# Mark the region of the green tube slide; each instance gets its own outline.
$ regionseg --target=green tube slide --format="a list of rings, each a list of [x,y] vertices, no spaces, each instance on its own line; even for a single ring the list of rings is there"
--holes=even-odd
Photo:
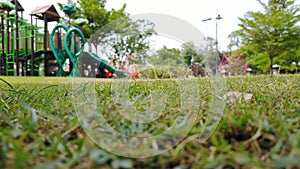
[[[88,55],[97,61],[101,63],[99,64],[102,64],[103,67],[112,73],[116,74],[119,78],[122,78],[127,76],[126,72],[125,72],[121,70],[116,69],[113,67],[107,62],[106,61],[95,54],[91,52],[88,52]]]

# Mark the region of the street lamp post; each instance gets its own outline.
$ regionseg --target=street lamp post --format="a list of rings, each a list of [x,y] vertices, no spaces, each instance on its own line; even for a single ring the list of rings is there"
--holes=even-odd
[[[219,58],[218,51],[218,20],[221,20],[222,18],[220,15],[219,13],[215,19],[216,19],[216,44],[215,42],[216,46],[216,57],[215,59],[216,63],[215,67],[216,65],[215,71],[217,72],[215,72],[217,75],[218,69],[218,56]],[[212,20],[212,18],[206,18],[208,19],[203,19],[202,22],[206,22]],[[207,43],[207,36],[205,39]],[[206,57],[206,63],[207,61],[207,55]]]
[[[216,18],[216,75],[218,71],[218,56],[219,58],[218,49],[218,24],[217,24],[219,19],[220,21],[222,18],[219,13]]]
[[[205,68],[207,73],[209,65],[208,62],[208,49],[207,44],[208,46],[207,42],[208,44],[208,36],[205,37],[204,35],[204,39],[206,44],[205,43],[206,48],[205,59]],[[206,22],[212,20],[212,18],[206,18],[208,19],[203,19],[202,22]],[[206,32],[205,33],[207,34],[207,25],[205,30]]]

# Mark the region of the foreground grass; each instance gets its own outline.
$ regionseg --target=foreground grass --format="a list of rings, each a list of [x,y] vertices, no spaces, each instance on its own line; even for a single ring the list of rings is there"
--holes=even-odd
[[[244,101],[227,104],[224,110],[224,115],[215,133],[204,143],[200,144],[197,138],[201,129],[201,118],[199,118],[185,140],[169,151],[161,155],[144,159],[133,159],[116,156],[103,150],[93,143],[80,126],[74,109],[72,91],[72,80],[68,78],[29,78],[1,77],[0,88],[0,168],[223,168],[295,168],[300,168],[299,162],[300,156],[300,75],[290,76],[263,76],[228,78],[226,85],[228,91],[235,91],[253,93],[253,98],[248,102]],[[109,81],[99,80],[96,86],[99,99],[109,99],[110,89]],[[202,93],[200,111],[207,111],[206,104],[210,98]],[[152,85],[157,85],[170,91],[170,81],[163,81],[158,83],[148,83]],[[209,79],[197,79],[201,85],[201,91],[209,87]],[[142,90],[137,84],[133,93]],[[137,81],[138,84],[145,81]]]

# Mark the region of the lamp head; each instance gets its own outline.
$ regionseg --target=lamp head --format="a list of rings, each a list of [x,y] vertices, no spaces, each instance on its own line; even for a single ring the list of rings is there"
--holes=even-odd
[[[219,20],[223,19],[220,15],[219,13],[218,16],[217,15],[216,20]]]

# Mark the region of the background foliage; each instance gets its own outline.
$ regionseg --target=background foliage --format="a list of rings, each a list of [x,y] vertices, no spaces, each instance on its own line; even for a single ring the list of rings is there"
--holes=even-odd
[[[240,29],[231,33],[228,37],[231,39],[230,48],[237,47],[235,52],[244,54],[247,57],[249,66],[265,72],[271,69],[272,65],[277,64],[281,65],[283,69],[289,70],[292,62],[299,62],[300,60],[300,12],[299,4],[296,4],[294,0],[269,0],[267,4],[259,0],[257,1],[263,6],[264,10],[263,12],[256,12],[250,11],[245,14],[243,18],[239,18],[241,23],[239,25]]]
[[[71,24],[81,29],[88,40],[88,43],[96,49],[96,53],[101,50],[110,57],[116,56],[116,57],[120,62],[127,55],[131,55],[136,56],[136,60],[142,61],[145,55],[145,51],[149,50],[149,37],[155,34],[154,27],[153,23],[146,20],[132,20],[129,14],[125,12],[126,8],[126,3],[119,9],[112,9],[110,10],[106,9],[105,5],[107,1],[105,0],[80,0],[76,2],[77,12],[67,16],[72,20]],[[80,24],[76,23],[76,19],[80,19],[79,18],[87,20],[87,23]],[[59,3],[59,7],[63,8],[64,4]]]

